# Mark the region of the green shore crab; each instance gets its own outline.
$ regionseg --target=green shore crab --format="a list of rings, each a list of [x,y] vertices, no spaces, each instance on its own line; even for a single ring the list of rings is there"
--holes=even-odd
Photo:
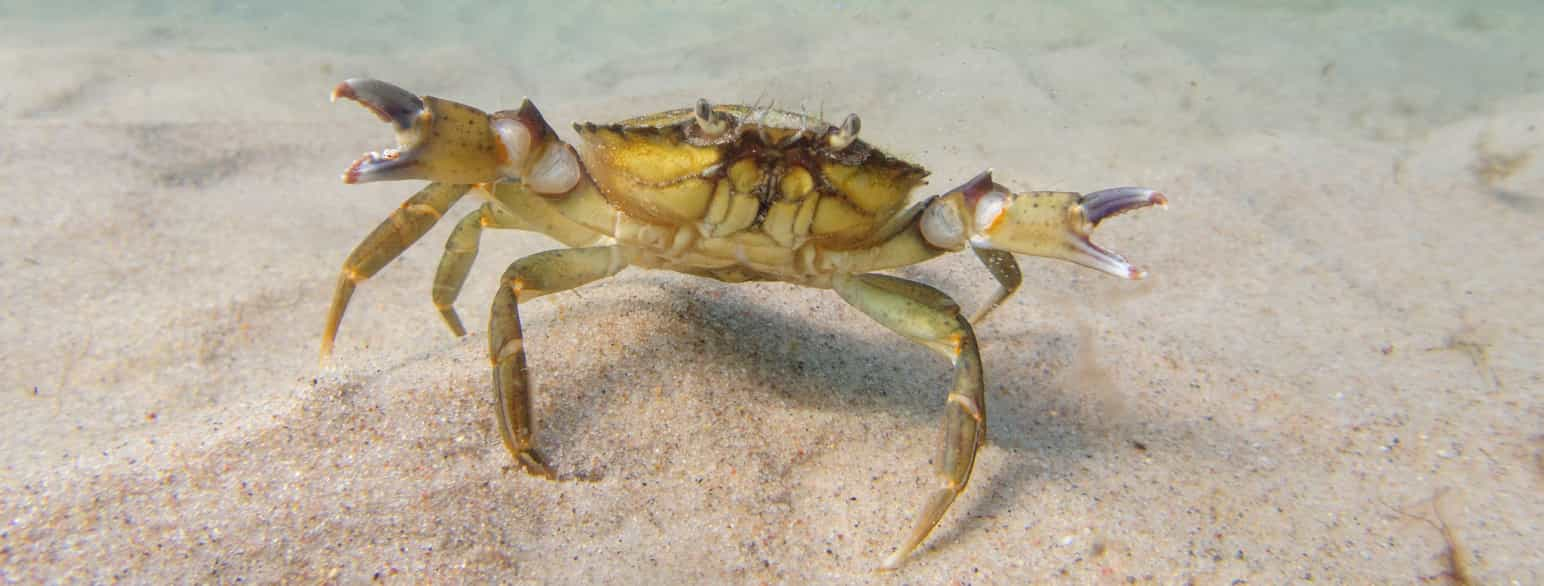
[[[476,255],[483,229],[515,229],[543,233],[565,246],[515,260],[504,273],[491,310],[488,336],[498,427],[505,447],[526,473],[556,479],[533,439],[532,393],[517,307],[541,296],[573,289],[632,267],[664,269],[729,282],[782,281],[835,291],[842,299],[896,333],[938,352],[954,366],[954,379],[946,398],[940,451],[933,462],[940,486],[930,495],[914,525],[881,567],[896,568],[923,542],[967,484],[987,426],[983,370],[973,326],[1020,288],[1021,274],[1014,253],[1063,259],[1123,278],[1141,279],[1146,273],[1090,241],[1087,235],[1105,219],[1124,212],[1166,203],[1165,195],[1147,188],[1121,187],[1084,194],[1054,191],[1015,192],[993,181],[989,170],[955,188],[907,205],[928,172],[859,140],[860,119],[852,114],[836,125],[802,113],[698,101],[695,106],[606,124],[577,123],[578,145],[564,142],[528,99],[518,108],[490,114],[450,100],[416,95],[382,80],[352,79],[338,85],[331,96],[357,102],[394,127],[399,147],[362,156],[344,172],[345,184],[407,179],[429,182],[359,244],[345,261],[325,326],[321,355],[330,355],[341,319],[357,284],[371,277],[428,231],[464,194],[475,192],[485,203],[458,221],[449,238],[433,284],[432,300],[449,328],[459,337],[466,332],[453,306]],[[945,293],[922,283],[878,273],[967,249],[977,255],[1000,285],[997,294],[970,320]]]

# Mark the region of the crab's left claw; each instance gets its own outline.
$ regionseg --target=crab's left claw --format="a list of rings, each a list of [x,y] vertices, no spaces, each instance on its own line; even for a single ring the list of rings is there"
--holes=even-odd
[[[1093,243],[1088,236],[1104,219],[1126,212],[1152,206],[1166,207],[1168,198],[1155,190],[1138,187],[1122,187],[1081,194],[1069,192],[1037,191],[1014,193],[992,181],[989,170],[932,202],[924,212],[921,228],[929,242],[944,248],[958,249],[968,245],[975,248],[1062,259],[1123,278],[1142,279],[1147,271],[1130,265],[1124,258]]]
[[[350,79],[339,84],[330,94],[333,101],[343,98],[359,103],[385,122],[392,123],[396,134],[397,147],[367,154],[355,161],[342,176],[345,183],[417,179],[456,184],[468,184],[494,181],[499,177],[500,149],[490,125],[490,116],[477,108],[430,96],[417,96],[393,84],[373,79]]]

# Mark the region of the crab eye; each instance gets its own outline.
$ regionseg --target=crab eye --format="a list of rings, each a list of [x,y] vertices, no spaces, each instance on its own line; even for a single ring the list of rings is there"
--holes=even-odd
[[[856,114],[849,114],[835,133],[831,134],[827,140],[829,145],[832,149],[840,151],[846,148],[856,140],[862,123]]]
[[[714,112],[710,103],[704,99],[699,98],[694,109],[694,115],[697,125],[706,136],[716,137],[724,133],[727,129],[727,123],[722,115]]]

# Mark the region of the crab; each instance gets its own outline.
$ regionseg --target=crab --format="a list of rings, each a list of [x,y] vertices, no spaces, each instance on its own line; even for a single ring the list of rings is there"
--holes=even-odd
[[[455,336],[467,333],[454,307],[486,228],[538,231],[565,246],[517,259],[504,271],[491,310],[488,337],[497,425],[504,446],[524,472],[547,479],[558,478],[535,445],[531,385],[518,307],[544,295],[567,291],[633,267],[670,270],[730,283],[780,281],[829,290],[888,329],[937,352],[953,365],[954,379],[944,402],[941,446],[933,462],[938,482],[911,528],[880,568],[896,568],[924,541],[968,483],[987,430],[983,367],[973,327],[1018,290],[1023,279],[1014,254],[1063,259],[1126,279],[1142,279],[1146,272],[1090,241],[1088,234],[1104,220],[1124,212],[1167,203],[1164,195],[1148,188],[1121,187],[1084,194],[1056,191],[1015,192],[994,181],[990,169],[948,191],[912,202],[912,192],[924,184],[928,171],[860,140],[860,119],[852,114],[836,125],[807,114],[698,100],[694,106],[605,124],[575,123],[578,143],[564,142],[528,99],[516,109],[492,113],[371,79],[347,79],[333,90],[332,99],[354,100],[394,127],[398,147],[364,155],[345,170],[344,183],[408,180],[429,181],[358,245],[344,263],[326,322],[320,353],[326,362],[354,289],[408,248],[470,191],[484,200],[479,208],[461,218],[450,234],[433,283],[432,301]],[[970,320],[948,295],[928,285],[879,272],[968,249],[978,256],[1000,287]]]

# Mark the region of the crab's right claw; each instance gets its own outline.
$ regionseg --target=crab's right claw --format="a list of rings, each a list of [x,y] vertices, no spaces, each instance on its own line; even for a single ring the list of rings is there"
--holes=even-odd
[[[1090,241],[1090,233],[1105,219],[1127,212],[1152,206],[1167,207],[1167,197],[1162,193],[1144,187],[1119,187],[1081,195],[1067,192],[1028,192],[1015,194],[1003,203],[1004,208],[994,226],[988,227],[983,242],[993,247],[1020,253],[1066,260],[1116,276],[1131,279],[1143,279],[1147,274],[1146,270],[1133,266],[1119,255]]]
[[[924,235],[935,245],[947,248],[962,248],[967,242],[971,247],[1066,260],[1116,276],[1131,279],[1144,279],[1147,271],[1133,266],[1120,256],[1092,242],[1088,236],[1103,220],[1126,212],[1153,206],[1166,207],[1167,199],[1162,193],[1142,187],[1121,187],[1084,194],[1069,192],[1039,191],[1015,193],[992,181],[988,171],[939,198],[925,210],[922,225]]]
[[[332,100],[347,99],[364,106],[383,121],[393,124],[398,147],[366,154],[354,162],[342,176],[345,183],[417,179],[456,184],[468,184],[494,181],[499,177],[500,149],[490,125],[489,115],[478,109],[455,102],[428,96],[419,97],[393,84],[373,79],[350,79],[339,84],[331,93]]]

